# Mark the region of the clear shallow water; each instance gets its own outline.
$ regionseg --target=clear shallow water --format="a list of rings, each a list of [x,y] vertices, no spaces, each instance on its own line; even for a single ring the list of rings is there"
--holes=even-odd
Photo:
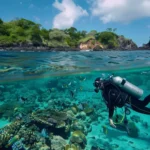
[[[50,52],[52,53],[44,52],[36,52],[38,53],[32,52],[24,52],[20,53],[16,52],[0,52],[0,77],[3,81],[7,80],[18,80],[34,78],[40,78],[58,75],[65,75],[79,73],[83,73],[97,71],[103,72],[124,71],[124,70],[131,71],[139,69],[145,70],[146,68],[150,66],[150,52],[148,51],[105,51],[101,52]]]
[[[125,78],[131,82],[144,90],[143,98],[150,93],[150,51],[104,51],[102,52],[53,52],[49,53],[45,52],[0,52],[0,117],[2,120],[1,125],[8,121],[12,121],[17,118],[21,114],[24,118],[25,114],[30,114],[38,109],[45,109],[49,108],[53,109],[62,110],[67,108],[71,108],[74,104],[79,105],[82,103],[87,103],[90,107],[94,109],[96,113],[95,118],[98,118],[90,121],[93,130],[86,135],[87,141],[85,149],[90,150],[92,145],[96,145],[99,147],[105,147],[107,149],[124,149],[119,142],[120,141],[129,146],[128,149],[150,149],[149,141],[150,139],[150,135],[145,133],[150,133],[150,125],[147,116],[138,114],[132,112],[130,118],[134,115],[140,116],[140,120],[137,124],[140,129],[140,133],[139,138],[131,138],[124,132],[123,132],[109,128],[107,117],[107,110],[99,94],[94,93],[93,81],[100,76],[104,78],[112,74],[118,75]],[[102,131],[102,125],[106,123],[108,130],[108,135],[106,136]],[[27,98],[27,101],[23,104],[19,97]],[[80,121],[87,125],[89,122],[81,119]],[[146,129],[143,124],[146,122],[148,124]],[[21,111],[15,112],[16,108]],[[139,142],[144,144],[139,146]],[[91,139],[94,135],[95,137]],[[96,133],[93,131],[96,130]]]

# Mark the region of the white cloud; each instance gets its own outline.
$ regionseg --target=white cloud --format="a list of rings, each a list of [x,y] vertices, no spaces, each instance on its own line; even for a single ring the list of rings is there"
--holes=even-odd
[[[36,22],[40,23],[40,18],[36,16],[33,16]]]
[[[29,7],[31,9],[35,7],[35,5],[34,4],[30,4]]]
[[[56,28],[67,28],[73,26],[73,25],[77,19],[78,20],[80,17],[84,16],[88,16],[88,14],[86,10],[85,10],[81,7],[76,5],[73,1],[74,0],[62,0],[62,2],[60,2],[57,0],[55,0],[54,4],[53,5],[54,7],[60,11],[62,11],[57,15],[56,15],[53,21],[53,27]]]
[[[98,16],[103,23],[114,22],[122,22],[127,23],[133,20],[139,19],[145,17],[150,17],[150,0],[93,0],[93,3],[90,4],[92,5],[91,7],[92,15],[94,16]]]

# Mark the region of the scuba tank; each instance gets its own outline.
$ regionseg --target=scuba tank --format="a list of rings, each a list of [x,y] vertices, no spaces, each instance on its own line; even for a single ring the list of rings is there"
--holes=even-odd
[[[112,81],[112,83],[113,83],[121,88],[121,89],[130,94],[134,97],[138,98],[142,97],[143,93],[143,90],[141,89],[129,82],[125,79],[118,76],[114,77],[115,76],[110,76],[110,81]]]

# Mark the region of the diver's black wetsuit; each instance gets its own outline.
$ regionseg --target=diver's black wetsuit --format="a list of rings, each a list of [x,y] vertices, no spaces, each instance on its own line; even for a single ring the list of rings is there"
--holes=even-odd
[[[138,112],[145,114],[150,114],[150,108],[145,107],[150,101],[150,95],[148,95],[143,101],[141,100],[136,99],[138,98],[133,97],[130,95],[121,90],[119,87],[115,86],[112,82],[108,80],[107,82],[107,80],[103,82],[104,88],[104,90],[102,90],[102,95],[106,102],[106,104],[109,109],[109,118],[112,118],[114,112],[114,108],[117,107],[122,107],[126,105],[130,106],[131,108],[132,109]]]

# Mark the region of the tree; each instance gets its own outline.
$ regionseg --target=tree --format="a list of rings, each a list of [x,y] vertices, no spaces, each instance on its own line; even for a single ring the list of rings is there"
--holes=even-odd
[[[113,47],[117,46],[118,42],[117,44],[117,37],[118,37],[115,33],[111,32],[110,32],[104,31],[106,32],[101,32],[98,39],[99,39],[99,41],[103,44],[108,45],[109,48],[115,48]]]
[[[70,38],[69,35],[68,35],[62,30],[56,29],[54,29],[50,31],[49,36],[50,41],[49,44],[50,42],[49,46],[56,47],[68,47],[68,42],[66,41]]]
[[[9,36],[9,32],[7,26],[3,25],[5,24],[0,24],[0,36],[3,35]]]
[[[87,31],[83,30],[82,32],[81,30],[81,35],[83,38],[87,35]]]
[[[3,21],[0,17],[0,25],[3,24]]]
[[[68,42],[69,46],[73,47],[77,47],[78,45],[78,41],[82,38],[82,34],[79,30],[78,32],[77,29],[73,27],[68,28],[70,29],[66,29],[63,31],[71,37],[68,39],[67,40],[67,44]]]
[[[27,29],[36,25],[37,26],[35,23],[29,20],[28,20],[21,18],[22,19],[18,19],[11,21],[13,22],[18,26],[22,27],[23,29]]]
[[[114,30],[111,28],[107,28],[106,31],[111,32]]]
[[[117,28],[115,28],[114,27],[113,32],[116,32],[117,30]]]
[[[16,35],[21,36],[25,36],[25,32],[23,28],[21,27],[16,27],[16,30],[14,32]]]
[[[66,33],[65,35],[65,32],[61,30],[57,29],[53,29],[49,34],[49,39],[52,40],[63,41],[68,37]]]
[[[73,27],[71,27],[69,28],[64,30],[64,32],[70,35],[73,35],[77,33],[77,29]]]
[[[40,32],[41,35],[44,39],[49,40],[49,31],[43,28],[42,28]]]
[[[40,30],[38,24],[36,27],[35,25],[32,29],[30,35],[31,33],[31,38],[30,39],[32,42],[34,46],[38,46],[42,44],[42,40],[40,36]]]
[[[94,36],[98,33],[97,32],[96,30],[92,30],[86,35]]]
[[[98,40],[100,39],[100,32],[97,32],[95,35],[95,39]]]

